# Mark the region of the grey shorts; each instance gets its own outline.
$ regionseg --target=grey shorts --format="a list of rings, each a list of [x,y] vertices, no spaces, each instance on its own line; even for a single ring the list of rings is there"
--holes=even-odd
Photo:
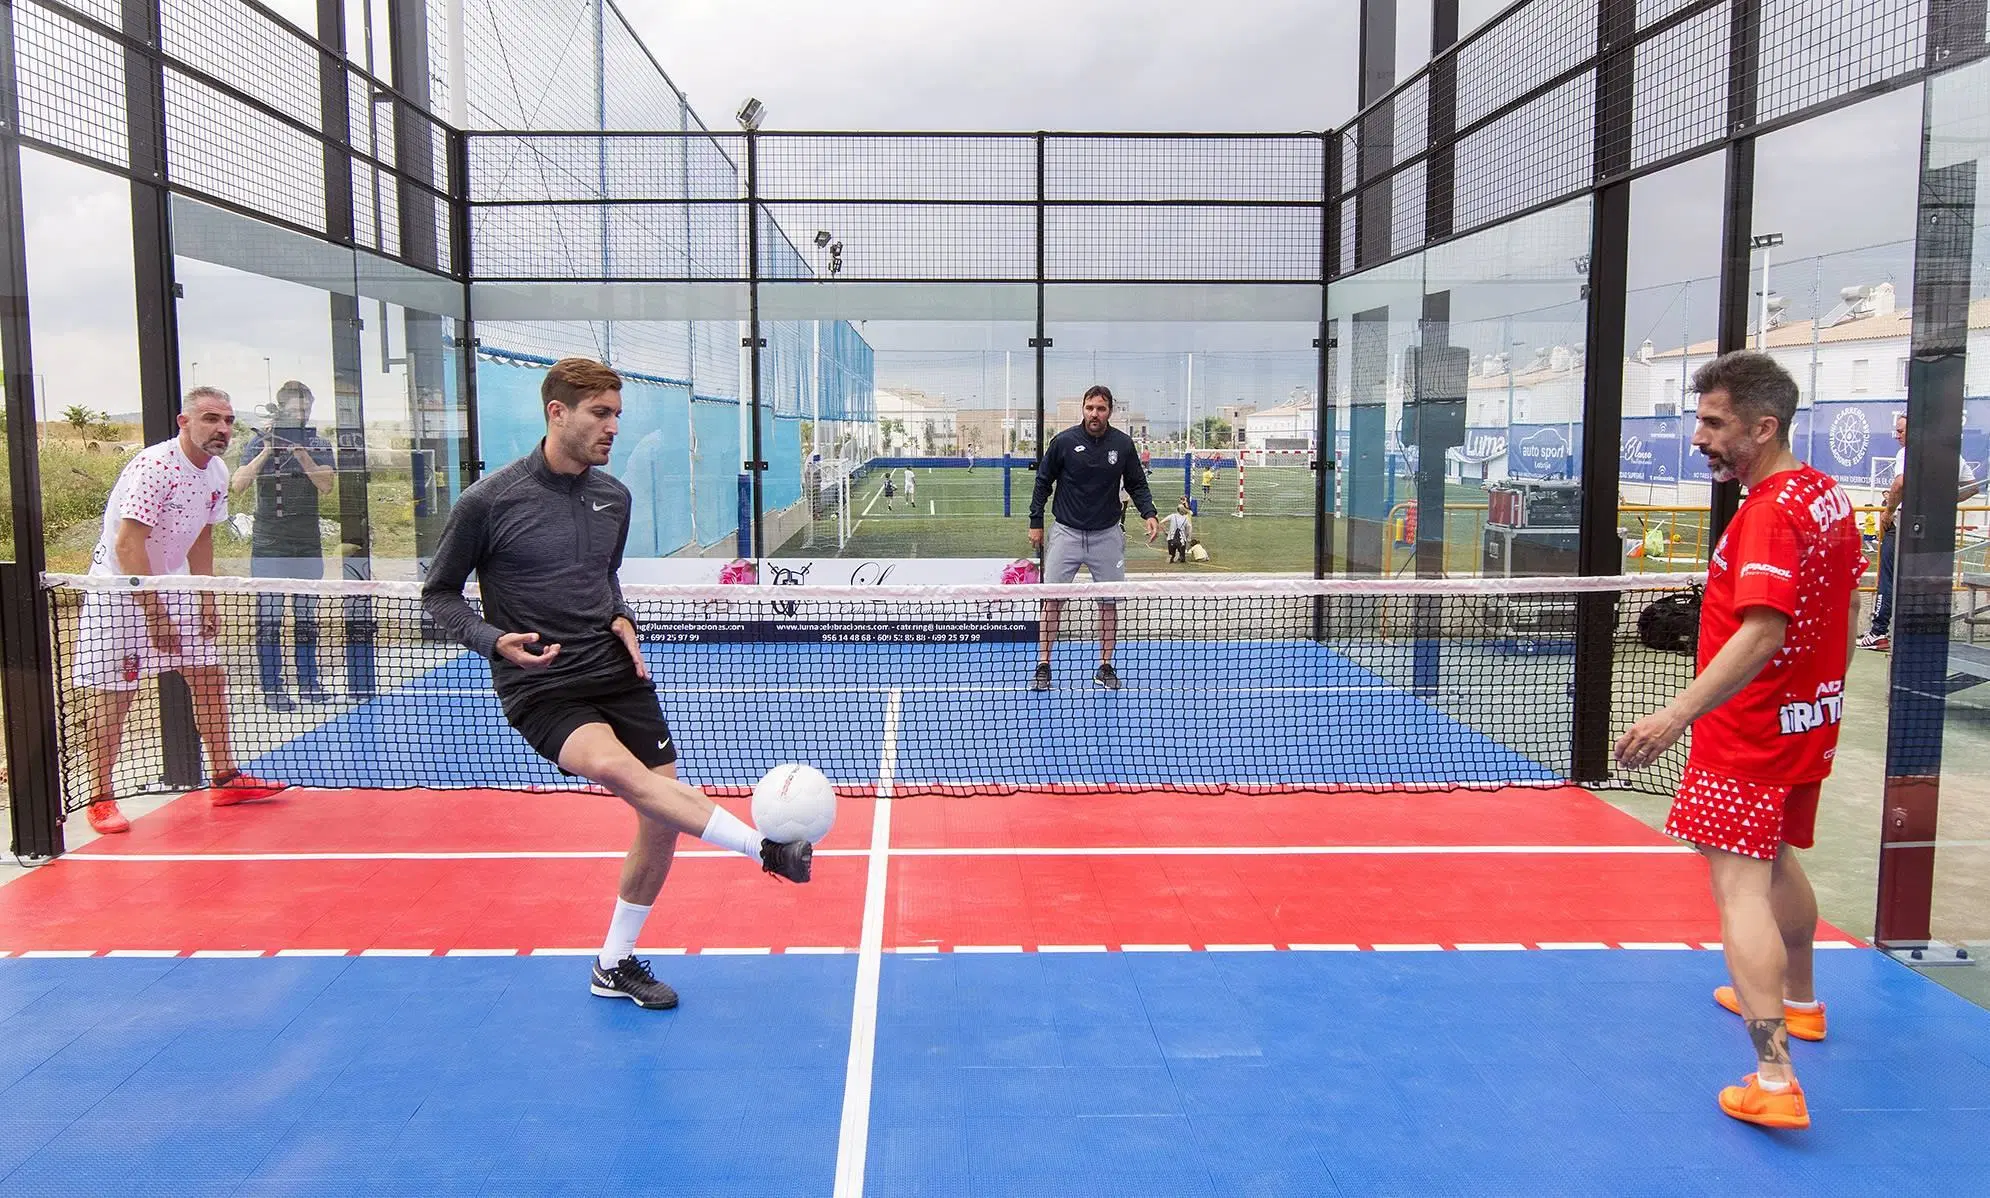
[[[1094,531],[1078,530],[1052,521],[1047,532],[1044,571],[1044,582],[1069,583],[1074,580],[1081,565],[1088,568],[1093,582],[1117,582],[1125,579],[1125,531],[1117,525]]]

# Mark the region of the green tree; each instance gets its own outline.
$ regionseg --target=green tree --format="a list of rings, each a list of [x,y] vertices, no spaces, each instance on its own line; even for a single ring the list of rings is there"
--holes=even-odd
[[[99,414],[80,404],[73,404],[64,410],[62,418],[74,428],[78,439],[87,436],[93,424],[103,418]]]
[[[1201,447],[1229,446],[1232,442],[1232,427],[1230,422],[1217,416],[1208,416],[1201,419],[1196,426],[1196,444]]]

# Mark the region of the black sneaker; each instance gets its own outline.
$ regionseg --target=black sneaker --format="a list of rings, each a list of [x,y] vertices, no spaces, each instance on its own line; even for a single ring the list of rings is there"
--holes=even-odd
[[[1093,682],[1099,687],[1112,690],[1117,690],[1121,688],[1121,682],[1113,666],[1109,663],[1102,663],[1093,674]]]
[[[673,988],[655,978],[648,962],[632,955],[623,959],[611,969],[604,969],[596,958],[592,968],[591,993],[604,997],[626,997],[643,1009],[670,1009],[678,1006],[678,997]]]
[[[1051,689],[1052,679],[1050,663],[1040,662],[1036,665],[1029,688],[1035,691],[1047,691]]]
[[[806,841],[782,843],[763,838],[760,853],[764,871],[793,882],[806,883],[811,878],[812,845]]]

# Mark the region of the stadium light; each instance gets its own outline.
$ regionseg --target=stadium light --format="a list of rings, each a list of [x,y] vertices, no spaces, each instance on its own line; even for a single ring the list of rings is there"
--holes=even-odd
[[[764,118],[764,105],[755,98],[749,97],[741,106],[736,115],[736,119],[740,126],[749,133],[759,130]]]
[[[832,236],[828,231],[818,230],[814,235],[813,241],[816,248],[821,248],[825,247],[830,243]]]
[[[1759,249],[1763,252],[1761,300],[1759,311],[1756,350],[1765,353],[1767,346],[1769,295],[1770,250],[1783,244],[1784,238],[1780,232],[1771,232],[1751,237],[1751,250]]]

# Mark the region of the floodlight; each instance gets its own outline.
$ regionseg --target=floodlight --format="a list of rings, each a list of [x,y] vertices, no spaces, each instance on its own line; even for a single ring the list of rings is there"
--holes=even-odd
[[[819,248],[825,247],[830,243],[832,235],[829,232],[818,230],[814,235],[813,241],[815,246]]]
[[[749,132],[756,131],[760,126],[764,117],[764,106],[758,99],[749,97],[741,106],[736,115],[736,120],[743,129]]]

